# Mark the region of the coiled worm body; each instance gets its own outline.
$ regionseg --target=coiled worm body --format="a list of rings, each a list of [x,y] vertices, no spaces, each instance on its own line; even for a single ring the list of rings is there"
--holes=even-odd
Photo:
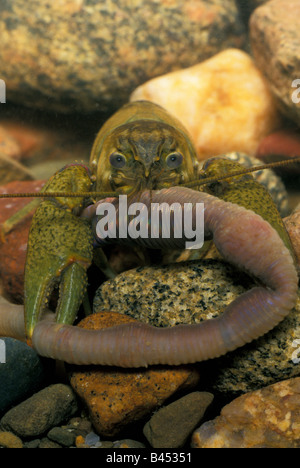
[[[221,316],[195,325],[180,325],[169,328],[158,328],[142,323],[126,324],[99,331],[82,329],[72,326],[43,321],[38,323],[33,334],[33,345],[39,354],[77,364],[96,364],[126,367],[138,367],[159,364],[176,365],[197,362],[218,357],[243,345],[266,333],[280,322],[295,305],[298,287],[298,276],[290,253],[275,230],[258,215],[250,211],[207,194],[186,188],[173,187],[156,191],[145,191],[136,195],[130,202],[139,201],[149,206],[150,202],[169,203],[180,202],[205,203],[205,236],[212,236],[216,246],[226,260],[245,270],[260,280],[262,285],[243,294],[229,305]],[[150,247],[158,248],[160,240],[141,239]],[[185,239],[181,238],[182,248]]]

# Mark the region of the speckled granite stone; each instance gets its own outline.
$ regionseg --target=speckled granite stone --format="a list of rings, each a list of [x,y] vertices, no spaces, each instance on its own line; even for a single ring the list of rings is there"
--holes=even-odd
[[[113,280],[105,282],[99,289],[95,299],[94,312],[110,309],[125,314],[157,326],[175,325],[181,323],[197,323],[203,320],[217,317],[233,299],[252,287],[253,283],[247,276],[221,261],[212,259],[199,262],[184,263],[160,267],[143,267],[122,273]],[[238,394],[256,389],[286,378],[300,374],[300,363],[292,361],[295,351],[294,340],[300,339],[300,297],[297,306],[281,324],[264,336],[236,351],[229,353],[224,357],[203,363],[209,369],[212,388],[223,393]]]
[[[299,89],[299,84],[292,88],[293,81],[300,79],[300,61],[299,56],[300,38],[299,21],[296,19],[300,17],[300,5],[299,0],[272,0],[263,5],[255,10],[250,21],[250,35],[253,54],[257,65],[260,69],[267,79],[271,90],[276,98],[279,106],[289,119],[294,120],[299,126],[300,122],[300,116]]]
[[[300,448],[300,415],[299,411],[300,397],[300,378],[294,378],[267,387],[262,389],[239,397],[223,408],[220,415],[213,420],[206,422],[195,431],[192,437],[192,448]]]
[[[82,111],[111,110],[126,102],[129,94],[135,87],[150,78],[178,68],[192,65],[227,47],[244,47],[244,29],[234,0],[109,0],[57,0],[42,2],[38,0],[13,0],[0,2],[1,78],[5,80],[7,87],[7,101],[19,102],[26,105],[72,113],[76,108]]]

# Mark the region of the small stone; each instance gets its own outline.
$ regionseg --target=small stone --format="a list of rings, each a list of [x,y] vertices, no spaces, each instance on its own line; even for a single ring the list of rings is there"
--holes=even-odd
[[[33,214],[33,212],[26,216],[23,220],[19,222],[11,232],[5,235],[5,240],[0,242],[0,274],[4,290],[6,294],[13,302],[22,303],[24,295],[24,271],[29,231]],[[0,198],[0,226],[13,215],[34,199],[27,198],[3,199]],[[0,188],[0,193],[18,193],[39,192],[46,181],[34,181],[30,182],[20,181],[15,182],[11,182]]]
[[[263,77],[250,56],[241,50],[233,49],[228,49],[203,62],[186,69],[176,71],[156,78],[138,87],[132,94],[130,100],[134,101],[143,99],[148,100],[160,105],[180,120],[190,134],[195,146],[199,160],[233,151],[254,154],[262,138],[279,127],[280,118],[273,98]]]
[[[20,438],[10,432],[0,432],[0,447],[5,448],[23,448],[23,444]]]
[[[113,367],[105,367],[101,366],[85,367],[76,366],[71,372],[70,383],[77,394],[84,402],[89,411],[90,418],[97,433],[107,437],[111,437],[119,433],[123,428],[140,420],[162,404],[168,398],[179,390],[194,388],[199,380],[198,370],[191,366],[170,367],[166,366],[152,367],[146,370],[142,369],[121,369]],[[91,329],[99,329],[123,323],[134,322],[132,318],[112,312],[107,312],[90,315],[79,324],[80,327]]]
[[[5,345],[5,364],[0,364],[0,415],[9,409],[12,405],[17,403],[31,395],[35,392],[39,390],[46,381],[46,372],[51,369],[45,366],[45,362],[41,359],[33,349],[23,342],[10,338],[3,337],[1,340]]]
[[[71,387],[64,384],[54,384],[47,387],[8,411],[3,417],[0,422],[0,427],[6,430],[10,430],[22,438],[38,437],[46,432],[51,428],[58,425],[73,415],[78,410],[76,397]]]
[[[114,443],[111,441],[102,441],[101,444],[100,448],[112,448],[114,447]]]
[[[148,0],[96,2],[79,0],[44,2],[37,0],[15,0],[1,5],[0,29],[1,37],[0,61],[1,65],[1,78],[9,84],[9,100],[26,106],[72,114],[76,110],[82,113],[100,111],[109,112],[125,103],[129,94],[135,87],[149,79],[180,67],[189,66],[202,60],[227,47],[243,47],[245,42],[245,31],[235,0],[164,0],[156,1]]]
[[[71,419],[66,427],[67,428],[76,436],[82,436],[84,437],[88,435],[92,430],[92,425],[91,423],[88,419],[77,417]]]
[[[75,444],[77,448],[89,448],[88,444],[85,443],[85,438],[82,436],[80,435],[76,437]]]
[[[94,432],[90,432],[85,438],[85,443],[90,446],[95,446],[99,444],[100,443],[100,439],[99,435],[95,434]]]
[[[58,443],[59,444],[66,447],[69,447],[75,444],[75,442],[76,436],[66,428],[58,427],[54,427],[48,432],[47,437],[51,440]]]
[[[202,392],[193,392],[166,406],[159,409],[145,425],[143,431],[144,434],[151,446],[155,448],[178,448],[183,446],[192,432],[197,426],[203,417],[206,410],[213,400],[213,394]]]
[[[55,442],[50,440],[47,438],[43,438],[40,442],[38,448],[43,448],[47,449],[52,448],[56,449],[58,448],[62,448],[62,446]]]
[[[146,448],[145,444],[144,444],[141,442],[131,439],[122,439],[124,440],[115,441],[113,444],[113,448]]]
[[[24,448],[38,448],[41,442],[41,440],[39,439],[35,439],[28,442],[25,442],[24,444]]]
[[[298,377],[275,384],[241,396],[233,401],[223,408],[220,415],[213,420],[206,422],[192,434],[192,448],[300,448],[300,416],[299,412],[300,398],[300,378]]]
[[[298,0],[272,0],[263,5],[255,10],[250,19],[250,33],[251,47],[256,64],[266,78],[270,89],[276,99],[278,106],[288,119],[292,120],[299,125],[300,123],[300,103],[299,94],[300,82],[294,80],[300,80],[300,74],[299,49],[300,39],[299,22],[295,19],[300,17],[300,4]]]

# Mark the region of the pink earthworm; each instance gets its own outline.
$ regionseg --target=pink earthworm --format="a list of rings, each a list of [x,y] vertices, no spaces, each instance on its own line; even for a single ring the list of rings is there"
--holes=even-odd
[[[218,357],[243,345],[263,335],[276,326],[290,311],[296,303],[298,287],[298,277],[292,256],[275,230],[257,214],[237,205],[223,201],[211,195],[181,187],[173,187],[168,189],[142,192],[131,198],[130,203],[140,202],[149,207],[151,203],[190,203],[204,203],[205,211],[205,236],[209,238],[212,236],[216,246],[226,260],[259,279],[262,285],[249,290],[233,301],[218,318],[211,319],[195,325],[178,325],[174,327],[158,328],[142,323],[125,324],[102,330],[87,330],[77,327],[55,323],[49,320],[42,320],[35,327],[32,339],[33,346],[40,355],[76,364],[94,364],[124,367],[145,367],[158,364],[177,365],[198,362]],[[158,249],[159,239],[140,239],[141,244]],[[87,210],[93,213],[96,208],[92,207]],[[167,239],[162,239],[164,246]],[[182,246],[186,239],[181,240]],[[83,216],[89,216],[88,211]],[[133,241],[138,244],[139,239]]]

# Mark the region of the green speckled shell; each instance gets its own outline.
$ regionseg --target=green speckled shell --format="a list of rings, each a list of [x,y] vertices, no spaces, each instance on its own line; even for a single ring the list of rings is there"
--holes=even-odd
[[[205,187],[205,191],[226,201],[240,205],[258,214],[264,219],[271,224],[274,229],[278,232],[286,246],[294,257],[294,252],[292,244],[281,217],[274,202],[265,187],[259,183],[255,181],[251,173],[239,176],[235,176],[225,180],[215,182]],[[203,168],[203,177],[216,177],[216,179],[221,176],[235,172],[245,168],[241,164],[222,158],[214,158],[205,162]]]
[[[187,131],[180,121],[171,115],[159,105],[146,101],[135,101],[124,106],[109,118],[99,131],[92,148],[90,159],[90,164],[93,175],[96,175],[96,186],[98,191],[112,191],[110,183],[111,167],[109,163],[109,157],[113,150],[113,146],[116,135],[120,136],[120,132],[122,132],[122,128],[127,129],[130,125],[135,126],[139,121],[142,128],[143,124],[146,126],[148,122],[157,123],[156,129],[168,126],[169,130],[174,134],[174,138],[180,138],[184,143],[184,159],[185,157],[183,172],[186,172],[185,177],[186,181],[195,179],[195,168],[197,164],[196,152]]]

